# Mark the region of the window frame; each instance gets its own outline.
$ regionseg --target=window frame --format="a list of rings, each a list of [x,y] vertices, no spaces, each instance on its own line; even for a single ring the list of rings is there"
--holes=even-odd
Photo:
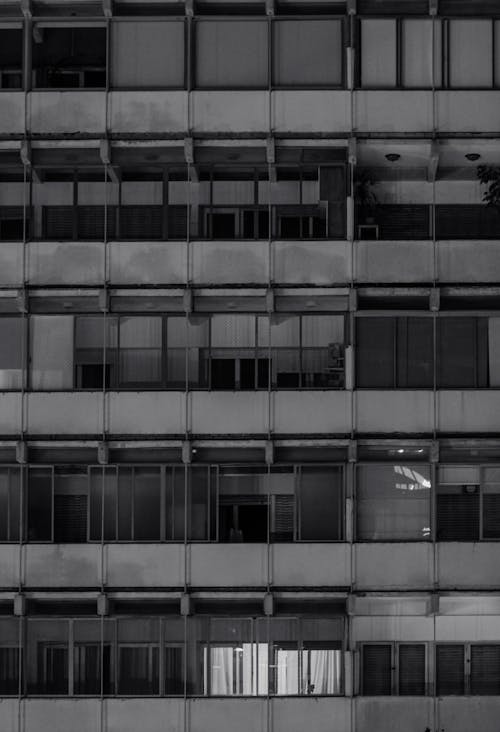
[[[389,696],[396,696],[405,698],[418,697],[422,695],[404,694],[399,694],[400,676],[400,647],[410,645],[422,646],[424,649],[424,674],[423,683],[425,692],[424,697],[433,696],[433,673],[431,647],[432,643],[427,641],[407,640],[391,640],[387,641],[361,641],[358,643],[359,673],[359,692],[361,696],[373,696],[365,693],[364,678],[364,648],[368,646],[390,646],[391,652],[390,666],[391,684],[391,690]],[[385,694],[374,696],[386,696]]]

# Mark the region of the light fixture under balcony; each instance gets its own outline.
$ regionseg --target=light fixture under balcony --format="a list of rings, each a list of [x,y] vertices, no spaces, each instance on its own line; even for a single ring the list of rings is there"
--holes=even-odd
[[[474,162],[480,159],[481,155],[477,153],[469,153],[464,156],[469,160],[469,161]]]
[[[397,153],[389,153],[385,155],[385,157],[386,159],[391,162],[395,162],[400,159],[401,155]]]

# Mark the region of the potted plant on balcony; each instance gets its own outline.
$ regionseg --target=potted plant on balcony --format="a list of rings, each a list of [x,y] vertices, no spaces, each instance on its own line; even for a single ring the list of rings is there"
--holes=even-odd
[[[480,165],[477,168],[477,176],[481,184],[487,186],[487,188],[483,193],[482,198],[486,205],[495,208],[499,214],[500,212],[500,166]]]

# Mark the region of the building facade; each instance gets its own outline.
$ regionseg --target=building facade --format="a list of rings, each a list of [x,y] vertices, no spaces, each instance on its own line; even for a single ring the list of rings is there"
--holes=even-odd
[[[472,732],[497,732],[500,697],[500,213],[482,201],[477,165],[500,166],[500,10],[494,0],[199,1],[137,0],[0,0],[0,727],[3,732],[299,732]]]

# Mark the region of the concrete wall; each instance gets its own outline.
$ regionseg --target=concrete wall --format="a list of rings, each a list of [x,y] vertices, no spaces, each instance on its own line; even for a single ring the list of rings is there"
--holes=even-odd
[[[355,245],[355,280],[359,283],[371,283],[375,284],[386,283],[410,284],[425,282],[431,282],[434,278],[434,256],[433,243],[429,241],[358,241]]]

